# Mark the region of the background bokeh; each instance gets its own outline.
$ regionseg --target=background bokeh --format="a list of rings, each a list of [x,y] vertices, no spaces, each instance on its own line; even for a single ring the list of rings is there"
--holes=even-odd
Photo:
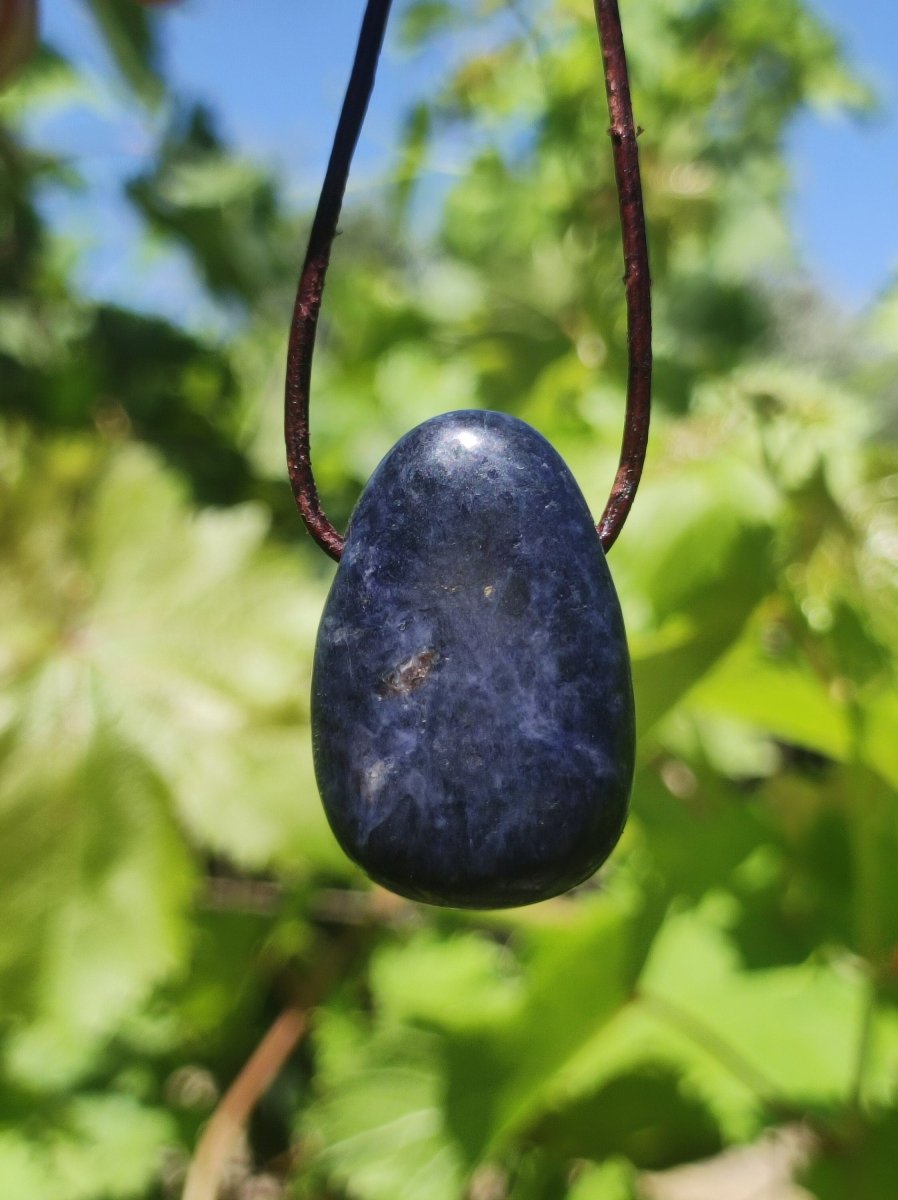
[[[628,625],[637,695],[639,758],[630,823],[613,861],[576,894],[520,911],[477,914],[430,910],[372,890],[337,850],[321,813],[311,767],[307,704],[312,640],[333,567],[302,534],[284,474],[280,403],[287,322],[317,178],[311,170],[299,197],[268,152],[234,148],[216,117],[216,99],[165,74],[163,5],[81,0],[110,64],[108,75],[49,44],[0,62],[0,679],[0,1187],[21,1200],[191,1199],[516,1200],[894,1200],[898,1116],[898,591],[898,287],[888,283],[860,311],[812,281],[797,247],[786,145],[798,119],[818,109],[866,119],[877,97],[844,63],[838,42],[802,0],[642,0],[624,5],[650,227],[656,318],[656,413],[645,483],[610,562]],[[430,76],[391,126],[390,153],[372,187],[354,188],[334,259],[316,368],[313,440],[320,488],[339,526],[380,457],[411,425],[442,410],[479,405],[514,412],[550,437],[600,511],[617,461],[626,360],[619,235],[596,36],[588,3],[407,0],[396,9],[392,46]],[[97,204],[89,241],[68,220],[97,189],[97,163],[65,152],[57,133],[113,106],[135,135],[135,169],[110,171],[121,193]],[[89,269],[125,219],[131,281],[105,290]],[[312,112],[308,147],[332,128],[332,114]],[[294,65],[318,53],[311,29]]]

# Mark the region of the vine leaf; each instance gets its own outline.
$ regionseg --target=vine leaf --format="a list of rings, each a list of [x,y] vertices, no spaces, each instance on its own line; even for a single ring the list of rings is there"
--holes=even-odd
[[[44,1084],[79,1073],[97,1045],[186,957],[186,917],[194,891],[194,846],[256,869],[284,861],[295,872],[325,862],[339,873],[350,871],[334,846],[318,803],[303,708],[322,587],[303,578],[286,550],[265,546],[267,522],[259,508],[190,512],[182,486],[145,450],[129,445],[111,450],[76,439],[4,446],[4,485],[0,495],[0,539],[4,560],[16,566],[0,580],[0,660],[4,698],[0,722],[0,901],[11,916],[0,931],[0,982],[6,1010],[19,1021],[9,1069]]]
[[[109,724],[97,730],[82,753],[29,758],[21,775],[14,760],[0,800],[0,903],[13,917],[0,933],[0,982],[6,1014],[21,1020],[8,1045],[7,1066],[11,1074],[48,1087],[66,1081],[89,1064],[95,1046],[142,1000],[153,985],[179,965],[187,940],[186,911],[193,885],[193,869],[168,805],[167,790],[145,761],[122,744]],[[23,924],[33,931],[27,942],[17,933]]]

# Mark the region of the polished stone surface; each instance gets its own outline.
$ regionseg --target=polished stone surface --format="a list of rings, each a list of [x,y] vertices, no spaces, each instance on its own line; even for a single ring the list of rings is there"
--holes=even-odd
[[[414,899],[461,907],[502,907],[533,902],[562,892],[589,876],[611,852],[625,821],[633,768],[634,718],[628,655],[618,601],[585,500],[562,459],[543,437],[518,419],[497,412],[461,411],[437,417],[412,430],[388,454],[371,478],[351,518],[345,549],[324,611],[314,662],[312,721],[316,774],[329,821],[345,852],[382,885]]]

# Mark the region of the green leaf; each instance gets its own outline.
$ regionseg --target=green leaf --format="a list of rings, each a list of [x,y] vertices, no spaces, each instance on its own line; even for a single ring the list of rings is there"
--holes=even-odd
[[[360,1030],[348,1029],[343,1018],[324,1014],[316,1029],[316,1044],[323,1058],[319,1078],[323,1094],[305,1114],[301,1129],[317,1150],[311,1169],[362,1200],[457,1200],[463,1182],[461,1159],[445,1128],[441,1102],[442,1080],[439,1038],[419,1031],[385,1031],[368,1040]]]
[[[403,10],[398,29],[400,43],[409,47],[415,47],[437,33],[442,32],[460,22],[456,7],[447,0],[416,0]]]
[[[687,1038],[727,1069],[764,1103],[840,1108],[852,1092],[868,994],[864,976],[840,961],[806,963],[793,967],[745,972],[723,929],[714,920],[710,903],[704,911],[671,917],[660,935],[638,987],[653,1015]],[[870,1083],[877,1092],[885,1083],[886,1063],[881,1060]]]
[[[44,1155],[41,1148],[28,1141],[15,1131],[0,1129],[0,1177],[13,1194],[23,1196],[39,1196],[55,1200],[51,1190],[52,1184]]]
[[[457,934],[448,938],[437,938],[431,931],[420,935],[404,946],[383,946],[374,957],[371,966],[370,982],[380,1010],[387,1021],[412,1022],[445,1030],[499,1029],[518,1014],[523,996],[521,983],[513,955],[480,936]]]
[[[755,606],[771,586],[770,531],[762,526],[734,524],[729,537],[721,540],[698,577],[689,583],[692,562],[700,557],[703,538],[699,527],[684,523],[675,540],[685,560],[681,569],[672,555],[664,555],[668,575],[662,583],[662,572],[656,568],[646,586],[655,603],[664,608],[663,623],[658,631],[633,637],[633,673],[639,733],[645,738],[688,692],[694,687],[729,650]],[[713,570],[720,583],[712,590],[708,585],[704,570]],[[670,595],[671,579],[679,595]],[[650,742],[642,741],[642,754]],[[657,583],[657,599],[651,588]]]
[[[843,760],[849,757],[852,741],[850,714],[846,705],[837,699],[806,658],[793,655],[775,657],[764,649],[762,628],[757,625],[730,649],[713,670],[695,686],[689,697],[689,705],[701,713],[725,714],[745,721],[782,741],[817,750],[828,757]]]
[[[720,1131],[706,1104],[687,1091],[675,1070],[647,1065],[632,1069],[612,1079],[599,1089],[568,1104],[560,1103],[537,1127],[533,1135],[539,1144],[548,1147],[562,1162],[589,1159],[599,1161],[618,1155],[640,1169],[656,1170],[717,1152],[721,1146]]]
[[[576,1175],[566,1200],[634,1200],[637,1194],[635,1173],[630,1163],[620,1158],[610,1158],[600,1165],[590,1164],[583,1166]]]
[[[800,1182],[813,1190],[814,1197],[821,1200],[884,1200],[894,1188],[894,1153],[898,1138],[898,1109],[878,1113],[866,1120],[860,1122],[844,1137],[831,1139],[801,1175]]]
[[[46,480],[61,469],[65,451],[44,458],[45,477],[24,473],[16,498],[16,519],[10,530],[14,555],[33,545],[28,574],[14,576],[0,599],[6,625],[2,638],[16,636],[10,696],[20,729],[32,731],[28,744],[36,754],[49,753],[57,729],[94,727],[98,709],[115,721],[115,737],[141,755],[165,784],[177,814],[197,841],[243,864],[262,867],[276,859],[300,870],[321,855],[330,865],[344,862],[330,838],[314,784],[306,709],[314,634],[324,587],[302,575],[289,554],[266,546],[267,518],[257,506],[190,514],[179,483],[146,453],[131,447],[92,467],[92,479],[48,489]],[[72,518],[73,491],[78,495],[77,523]],[[39,604],[31,604],[32,587],[41,595]],[[35,675],[32,656],[43,665]]]
[[[619,1011],[627,1005],[661,915],[654,901],[622,888],[616,895],[601,896],[571,912],[569,920],[545,929],[531,928],[527,935],[532,948],[526,958],[523,1001],[516,1016],[510,1017],[505,1028],[459,1033],[447,1043],[449,1083],[447,1098],[447,1118],[470,1163],[479,1161],[487,1149],[499,1149],[529,1127],[563,1096],[569,1095],[569,1079],[583,1053]]]
[[[31,47],[27,68],[20,72],[12,84],[5,80],[0,96],[0,112],[5,120],[15,125],[21,124],[38,112],[56,108],[63,109],[72,103],[99,104],[97,89],[76,72],[72,64],[50,48],[45,46],[38,49]],[[17,0],[19,9],[24,13],[29,7],[36,13],[36,0]],[[27,48],[20,43],[21,50]]]
[[[875,692],[866,698],[861,713],[862,730],[860,734],[862,759],[865,763],[879,774],[894,789],[898,789],[898,740],[894,736],[894,731],[898,726],[898,696],[890,689],[885,692]]]
[[[133,1006],[141,1002],[153,985],[179,967],[186,948],[185,912],[193,886],[191,865],[169,810],[169,797],[160,780],[139,755],[127,749],[108,728],[98,730],[72,762],[13,761],[0,800],[0,887],[4,909],[15,918],[0,935],[0,979],[7,1017],[18,1016],[17,1028],[7,1047],[7,1069],[34,1085],[47,1087],[70,1077],[90,1062],[98,1041],[114,1030]],[[23,926],[33,931],[28,942],[18,935]]]
[[[0,1180],[18,1196],[40,1196],[42,1200],[94,1200],[97,1196],[139,1200],[157,1178],[164,1148],[174,1137],[173,1122],[162,1112],[143,1108],[135,1101],[123,1095],[85,1095],[68,1103],[57,1116],[57,1121],[32,1137],[0,1128]]]
[[[246,198],[259,188],[262,178],[259,170],[246,161],[236,159],[224,153],[218,154],[211,153],[198,161],[175,162],[158,184],[158,195],[161,202],[175,207],[208,209]]]
[[[216,129],[216,121],[207,107],[197,105],[176,109],[156,161],[128,184],[128,195],[155,232],[176,240],[193,260],[209,291],[230,298],[262,305],[274,282],[292,283],[294,245],[292,228],[286,241],[280,221],[280,198],[272,180],[250,163],[229,153]]]
[[[144,103],[155,106],[163,99],[163,83],[159,69],[159,48],[155,30],[155,18],[145,7],[130,0],[85,0],[106,42],[107,48],[115,64],[126,83]]]

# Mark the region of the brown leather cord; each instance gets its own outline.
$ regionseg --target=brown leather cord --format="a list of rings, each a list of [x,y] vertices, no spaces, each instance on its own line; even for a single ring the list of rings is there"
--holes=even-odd
[[[392,0],[368,0],[353,66],[312,228],[292,316],[285,387],[285,435],[289,476],[297,506],[312,537],[334,560],[339,560],[345,539],[328,520],[319,500],[311,463],[309,415],[311,370],[318,320],[329,259],[353,155],[371,95]],[[624,430],[619,464],[613,486],[597,529],[603,549],[607,552],[621,531],[636,494],[646,453],[650,414],[652,361],[650,277],[636,130],[633,117],[627,64],[617,0],[595,0],[595,13],[602,47],[611,137],[622,232],[628,324],[628,380]]]
[[[311,369],[319,314],[332,242],[335,237],[350,166],[374,84],[375,75],[392,0],[369,0],[364,16],[353,66],[311,231],[292,316],[285,383],[285,433],[288,469],[293,493],[301,515],[312,537],[332,558],[339,560],[345,540],[326,517],[319,500],[311,463],[309,417]]]
[[[619,465],[610,495],[597,527],[603,548],[607,552],[618,536],[630,511],[641,477],[647,446],[651,403],[652,347],[650,274],[637,141],[629,85],[629,76],[617,0],[595,0],[595,12],[602,47],[606,87],[611,124],[610,128],[622,233],[628,325],[628,377],[625,419]]]

